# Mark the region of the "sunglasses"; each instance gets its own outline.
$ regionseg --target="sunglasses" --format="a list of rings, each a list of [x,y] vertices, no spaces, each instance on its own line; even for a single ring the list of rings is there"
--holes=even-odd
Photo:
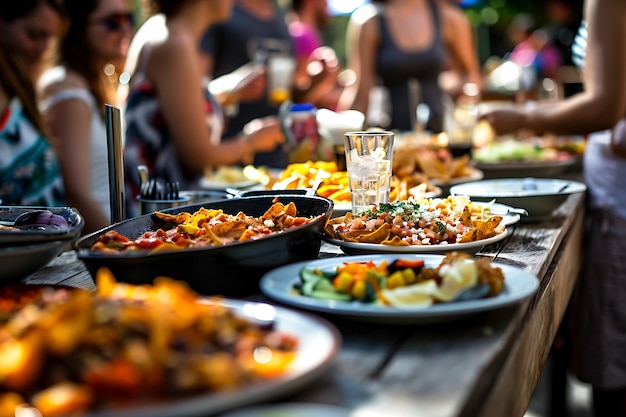
[[[110,32],[122,31],[126,27],[134,27],[135,23],[135,17],[133,13],[114,13],[95,20],[91,23],[103,25],[106,30]]]

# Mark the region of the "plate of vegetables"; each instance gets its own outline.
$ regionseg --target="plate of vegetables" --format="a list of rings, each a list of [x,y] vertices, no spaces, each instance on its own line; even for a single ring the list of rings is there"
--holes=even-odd
[[[339,257],[292,264],[275,269],[265,274],[260,281],[261,291],[267,296],[279,302],[296,307],[346,318],[390,323],[426,323],[452,320],[517,303],[532,295],[538,287],[537,277],[522,269],[513,266],[491,262],[488,258],[474,258],[467,254],[454,252],[444,255],[424,255],[390,254]]]

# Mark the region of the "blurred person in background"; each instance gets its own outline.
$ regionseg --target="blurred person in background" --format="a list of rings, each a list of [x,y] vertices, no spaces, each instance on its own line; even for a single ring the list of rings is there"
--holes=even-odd
[[[470,61],[464,62],[466,56],[453,53],[448,53],[446,66],[439,78],[439,84],[443,91],[455,99],[462,95],[464,85],[469,82],[470,74],[474,83],[478,82],[477,86],[482,89],[482,70],[478,58],[478,47],[472,23],[461,7],[462,0],[437,0],[452,9],[448,16],[451,22],[449,26],[454,27],[456,33],[454,37],[459,39],[464,38],[471,39],[474,56]],[[471,65],[471,69],[467,70],[467,65]]]
[[[16,51],[7,45],[7,38],[1,36],[0,41],[0,199],[3,205],[27,205],[51,207],[65,205],[63,185],[60,167],[53,143],[46,134],[36,102],[33,82],[28,68]]]
[[[81,213],[85,220],[84,233],[90,233],[110,224],[110,203],[108,165],[108,149],[105,122],[105,104],[116,106],[116,82],[110,74],[115,74],[113,63],[123,60],[126,55],[131,36],[134,30],[134,16],[129,0],[65,0],[70,20],[69,28],[61,38],[55,54],[54,67],[44,73],[38,83],[44,120],[51,134],[58,140],[60,161],[64,179],[67,202]]]
[[[153,176],[164,181],[179,182],[181,189],[195,188],[206,169],[227,165],[251,163],[256,153],[274,149],[285,141],[276,120],[253,120],[238,131],[234,139],[227,142],[220,142],[223,126],[223,113],[219,104],[207,87],[209,79],[203,75],[198,48],[202,35],[211,24],[227,20],[231,12],[232,2],[222,0],[152,0],[150,14],[163,16],[166,27],[165,33],[155,33],[155,39],[145,35],[140,45],[131,41],[131,47],[138,47],[138,53],[133,53],[133,62],[128,62],[128,67],[134,69],[130,76],[129,89],[125,111],[126,129],[126,141],[124,151],[125,176],[127,187],[127,211],[131,216],[137,213],[136,201],[140,188],[137,165],[146,165]],[[145,24],[159,24],[149,19]]]
[[[336,109],[343,90],[343,83],[340,79],[340,65],[333,49],[324,45],[320,31],[328,25],[331,19],[328,9],[327,0],[292,0],[290,6],[290,12],[287,16],[289,31],[294,41],[294,51],[297,62],[295,79],[296,89],[302,91],[307,91],[307,100],[313,103],[319,108]],[[312,85],[315,85],[315,90],[311,90]]]
[[[537,27],[535,20],[531,15],[524,13],[519,13],[512,21],[508,31],[511,40],[514,44],[512,51],[505,57],[521,67],[526,67],[532,69],[535,81],[544,78],[557,78],[559,69],[563,63],[559,51],[549,38],[547,32],[541,28]]]
[[[274,0],[234,0],[233,14],[228,21],[220,24],[212,25],[203,37],[200,45],[206,74],[213,79],[229,74],[243,68],[252,68],[256,75],[261,75],[263,82],[255,85],[263,87],[254,90],[254,95],[248,94],[232,105],[228,113],[227,124],[223,139],[228,140],[237,134],[245,123],[253,119],[278,115],[280,103],[269,101],[268,84],[267,63],[276,55],[291,57],[296,61],[295,74],[307,74],[299,68],[295,56],[294,41],[289,31],[286,15]],[[308,62],[313,64],[308,79],[300,80],[297,84],[293,76],[290,101],[318,105],[317,100],[323,97],[330,80],[334,84],[339,67],[335,54],[328,48],[318,48],[319,56],[314,53]],[[284,168],[288,162],[287,148],[281,145],[271,151],[257,154],[254,160],[254,165],[278,168]]]
[[[206,75],[214,79],[233,72],[251,63],[256,65],[250,66],[265,76],[264,67],[270,54],[276,53],[293,56],[293,43],[283,12],[273,0],[234,0],[232,15],[227,21],[211,26],[203,36],[200,45]],[[256,91],[257,96],[242,97],[240,101],[230,108],[223,137],[227,141],[237,136],[245,124],[252,120],[278,114],[278,104],[270,103],[266,97],[266,82],[262,82],[262,89]],[[254,159],[254,165],[282,168],[288,164],[287,154],[282,144],[278,144],[275,148],[256,155]]]
[[[370,102],[370,91],[381,84],[388,92],[391,111],[390,120],[386,128],[408,131],[414,128],[414,114],[417,103],[425,103],[430,108],[430,116],[426,129],[440,133],[443,129],[444,106],[445,96],[439,80],[442,73],[450,67],[451,55],[462,71],[460,84],[472,83],[482,88],[482,77],[470,24],[461,9],[446,2],[434,0],[389,0],[374,2],[359,8],[351,15],[347,31],[348,68],[354,70],[356,82],[342,95],[340,107],[351,108],[367,113]]]
[[[33,80],[37,79],[44,67],[46,57],[52,42],[61,34],[64,24],[64,0],[16,0],[0,2],[0,36],[10,48],[15,49],[18,54],[27,66]]]
[[[582,63],[584,90],[564,100],[536,106],[494,111],[483,115],[498,135],[525,129],[541,133],[588,135],[583,164],[584,179],[587,186],[588,205],[586,214],[587,224],[582,272],[573,298],[570,328],[572,340],[572,370],[580,380],[592,385],[595,417],[626,416],[626,362],[623,357],[626,350],[626,307],[623,301],[626,296],[626,173],[626,27],[626,3],[622,0],[587,0],[584,9],[584,21],[575,43],[580,54],[574,61]]]

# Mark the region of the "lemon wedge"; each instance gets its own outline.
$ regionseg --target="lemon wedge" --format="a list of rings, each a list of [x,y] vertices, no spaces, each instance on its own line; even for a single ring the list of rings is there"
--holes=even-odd
[[[475,262],[471,259],[460,259],[450,265],[446,265],[442,267],[439,273],[442,278],[441,284],[432,294],[437,300],[446,302],[454,300],[461,292],[477,284],[478,276],[478,270]]]
[[[385,289],[381,290],[381,295],[387,303],[393,306],[403,308],[423,308],[431,306],[434,301],[433,295],[438,291],[437,284],[434,280],[427,280],[419,283],[406,286],[396,287],[392,289]]]

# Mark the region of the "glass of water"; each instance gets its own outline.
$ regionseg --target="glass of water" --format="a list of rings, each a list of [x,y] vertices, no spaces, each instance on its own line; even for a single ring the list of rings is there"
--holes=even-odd
[[[350,185],[352,208],[352,212],[356,214],[369,210],[381,203],[388,203],[391,183],[394,133],[387,131],[371,131],[361,132],[346,132],[344,138],[346,162]]]

